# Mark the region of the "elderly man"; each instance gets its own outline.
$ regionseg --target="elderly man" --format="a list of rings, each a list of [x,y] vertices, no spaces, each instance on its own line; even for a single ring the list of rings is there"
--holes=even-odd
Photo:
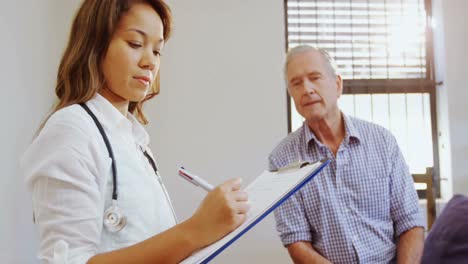
[[[285,68],[285,75],[290,96],[294,99],[297,110],[306,120],[301,128],[287,136],[273,151],[269,157],[270,169],[277,169],[297,160],[314,161],[327,157],[333,161],[319,175],[276,210],[275,215],[278,231],[282,241],[295,263],[393,263],[419,263],[423,248],[423,223],[414,186],[406,164],[395,139],[386,129],[368,122],[347,116],[339,110],[337,101],[342,92],[342,79],[336,72],[333,62],[325,51],[308,46],[301,46],[293,49],[288,53]]]

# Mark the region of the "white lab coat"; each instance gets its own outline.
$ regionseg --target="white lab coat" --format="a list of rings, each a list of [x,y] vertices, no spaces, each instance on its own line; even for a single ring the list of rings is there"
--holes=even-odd
[[[103,226],[103,213],[111,205],[112,187],[111,161],[101,135],[94,122],[81,106],[73,105],[60,110],[52,115],[45,126],[26,151],[21,161],[21,165],[28,187],[32,194],[33,208],[37,225],[39,229],[40,245],[38,256],[42,263],[85,263],[96,254],[129,246],[146,239],[167,229],[176,224],[175,217],[172,212],[170,202],[164,193],[163,187],[158,181],[152,168],[140,148],[148,145],[150,139],[144,129],[132,115],[125,117],[103,97],[98,94],[86,103],[102,124],[112,146],[116,161],[118,177],[118,205],[127,216],[127,224],[119,233],[110,233]]]

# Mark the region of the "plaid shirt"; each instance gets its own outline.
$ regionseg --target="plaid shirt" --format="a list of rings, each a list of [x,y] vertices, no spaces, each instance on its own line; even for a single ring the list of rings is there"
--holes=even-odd
[[[389,131],[377,125],[343,115],[346,133],[335,158],[331,151],[317,139],[306,123],[282,141],[269,156],[270,169],[277,169],[297,160],[314,161],[327,157],[333,160],[323,171],[275,211],[277,228],[284,246],[299,241],[310,241],[315,250],[333,263],[388,263],[396,260],[396,240],[400,234],[412,228],[424,226],[413,181],[396,141]]]

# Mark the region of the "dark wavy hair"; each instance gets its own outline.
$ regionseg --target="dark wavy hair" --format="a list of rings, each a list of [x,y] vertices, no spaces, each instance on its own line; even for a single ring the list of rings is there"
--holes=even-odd
[[[58,98],[58,102],[53,109],[51,114],[67,106],[77,103],[85,102],[91,99],[103,85],[104,79],[101,67],[101,63],[105,56],[109,46],[112,37],[123,14],[129,10],[136,3],[146,3],[152,6],[161,19],[163,24],[163,37],[165,42],[169,39],[172,27],[172,15],[169,7],[163,0],[85,0],[77,12],[73,22],[67,47],[62,57],[58,71],[55,91]],[[150,91],[142,101],[138,102],[130,102],[128,111],[136,116],[136,117],[143,125],[148,123],[142,109],[144,102],[152,98],[160,92],[159,71]]]

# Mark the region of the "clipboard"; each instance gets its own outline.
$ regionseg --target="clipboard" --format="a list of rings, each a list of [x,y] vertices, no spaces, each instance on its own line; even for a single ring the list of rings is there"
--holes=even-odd
[[[221,239],[214,243],[193,253],[193,254],[182,261],[181,264],[201,264],[208,263],[239,238],[247,232],[296,192],[317,175],[323,168],[329,164],[330,159],[324,159],[311,164],[307,162],[296,162],[275,171],[265,171],[246,187],[245,190],[248,194],[251,202],[251,207],[247,215],[247,219],[244,223]]]

